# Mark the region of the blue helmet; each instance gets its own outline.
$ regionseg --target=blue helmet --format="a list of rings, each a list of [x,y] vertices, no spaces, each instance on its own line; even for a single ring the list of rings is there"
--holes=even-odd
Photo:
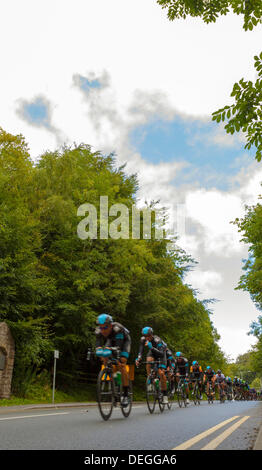
[[[206,368],[207,370],[211,369],[211,366],[207,366]]]
[[[142,328],[142,335],[153,335],[153,329],[150,327],[146,327]]]
[[[176,352],[176,357],[181,357],[182,355],[182,353],[180,352]]]
[[[197,361],[193,361],[192,365],[194,366],[199,364],[198,363]]]
[[[97,317],[97,324],[100,325],[111,324],[113,322],[113,318],[109,315],[105,313],[101,314]]]

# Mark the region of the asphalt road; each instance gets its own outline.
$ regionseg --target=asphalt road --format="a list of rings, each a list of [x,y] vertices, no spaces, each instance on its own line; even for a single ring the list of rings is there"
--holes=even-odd
[[[262,419],[262,402],[227,402],[223,404],[216,402],[212,405],[202,401],[201,406],[196,406],[192,403],[186,408],[179,408],[176,403],[170,411],[166,410],[161,415],[157,408],[153,416],[149,414],[146,405],[134,405],[131,414],[126,420],[119,409],[115,409],[109,421],[105,422],[101,419],[97,407],[25,411],[20,412],[14,411],[0,413],[0,450],[7,450],[143,450],[204,449],[247,450],[253,447]]]

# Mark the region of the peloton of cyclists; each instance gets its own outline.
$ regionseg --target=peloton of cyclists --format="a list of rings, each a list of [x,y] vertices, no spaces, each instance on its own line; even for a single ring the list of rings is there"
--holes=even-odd
[[[160,380],[161,391],[163,395],[163,403],[168,404],[167,387],[167,377],[171,384],[171,390],[173,394],[177,385],[181,377],[184,379],[187,404],[189,404],[189,386],[194,389],[193,384],[197,379],[201,400],[204,390],[206,395],[214,397],[216,384],[223,397],[227,392],[233,399],[257,399],[257,393],[255,389],[250,389],[249,384],[236,376],[232,380],[229,376],[225,376],[220,369],[216,372],[211,366],[207,366],[204,372],[198,362],[194,360],[189,369],[189,363],[186,357],[179,351],[173,354],[171,350],[163,340],[159,336],[155,335],[151,327],[147,326],[142,329],[138,355],[135,363],[139,367],[145,347],[148,348],[146,360],[146,368],[148,378],[151,371],[152,363],[158,361],[158,372]],[[96,356],[100,358],[104,365],[105,365],[109,357],[115,354],[110,348],[114,347],[118,347],[120,352],[119,367],[121,374],[123,389],[123,405],[128,406],[129,379],[126,367],[126,364],[130,354],[131,344],[131,340],[129,332],[124,326],[117,322],[114,322],[112,317],[108,313],[103,313],[97,317],[97,326],[95,331],[96,339]]]

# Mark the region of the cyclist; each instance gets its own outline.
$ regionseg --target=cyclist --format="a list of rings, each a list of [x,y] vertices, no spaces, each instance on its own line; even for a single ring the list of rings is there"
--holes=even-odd
[[[203,377],[203,373],[202,368],[197,361],[193,361],[191,366],[190,369],[190,378],[193,380],[198,380],[198,383],[200,395],[200,399],[202,399],[202,389]]]
[[[188,381],[189,373],[189,365],[188,361],[181,352],[176,352],[175,357],[176,355],[176,363],[175,361],[176,367],[176,376],[177,384],[179,381],[181,376],[185,377],[184,378],[185,383],[186,387],[185,389],[187,401],[187,404],[189,404],[189,379]]]
[[[106,313],[100,314],[97,319],[97,327],[95,331],[96,337],[96,355],[101,358],[101,359],[105,366],[108,359],[112,354],[111,347],[118,347],[120,350],[120,361],[118,364],[121,373],[123,388],[123,400],[122,402],[123,406],[128,406],[129,379],[126,367],[127,360],[129,356],[131,347],[131,339],[128,330],[122,325],[120,323],[114,322],[112,317]]]
[[[247,381],[244,381],[244,396],[246,400],[248,400],[250,387]]]
[[[239,399],[240,395],[240,380],[236,375],[233,380],[233,384],[234,396],[236,399]]]
[[[222,393],[221,394],[223,397],[225,394],[225,387],[226,389],[225,377],[223,373],[222,373],[220,369],[218,369],[216,376],[216,382],[218,386],[218,392],[220,392],[220,389]]]
[[[231,377],[227,376],[226,375],[225,381],[227,389],[227,392],[231,397],[234,402],[233,393],[233,383]]]
[[[214,397],[215,389],[215,377],[216,379],[215,371],[210,367],[212,366],[207,366],[205,371],[204,374],[204,384],[206,384],[206,395],[208,396],[210,392],[210,394],[213,398]],[[210,391],[211,390],[213,391]]]
[[[165,372],[167,367],[166,352],[167,346],[165,342],[159,337],[154,335],[152,327],[146,327],[142,328],[142,336],[140,341],[140,345],[139,349],[138,356],[135,362],[137,367],[138,367],[141,361],[145,345],[149,350],[147,354],[147,362],[146,369],[148,378],[151,372],[151,363],[155,361],[161,360],[158,369],[159,379],[160,377],[161,392],[163,395],[163,403],[168,405],[167,388],[167,381]],[[148,382],[149,386],[151,384]]]
[[[172,351],[167,347],[166,351],[167,365],[167,371],[168,375],[171,385],[171,392],[174,393],[175,389],[175,379],[174,381],[175,373],[175,368],[176,366]]]

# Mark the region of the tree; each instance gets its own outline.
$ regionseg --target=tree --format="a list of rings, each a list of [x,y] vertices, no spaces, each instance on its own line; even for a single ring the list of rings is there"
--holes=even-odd
[[[186,19],[187,16],[198,17],[202,18],[205,23],[215,22],[219,16],[225,16],[231,11],[238,15],[243,15],[243,28],[246,30],[252,30],[254,26],[261,22],[262,12],[262,5],[260,0],[208,0],[157,0],[157,3],[168,10],[168,17],[172,22],[172,20],[181,18]]]
[[[259,202],[256,206],[246,207],[246,213],[244,218],[240,219],[236,219],[234,223],[238,226],[239,232],[243,233],[242,241],[249,245],[249,256],[244,265],[243,269],[245,272],[241,277],[237,289],[241,289],[248,292],[259,310],[262,310],[262,207]],[[251,325],[251,329],[249,334],[253,334],[258,340],[252,352],[252,368],[262,377],[262,316],[259,316],[257,322],[253,322]]]
[[[220,109],[212,113],[212,119],[218,123],[221,121],[228,121],[225,127],[226,132],[232,134],[241,131],[244,133],[247,142],[245,148],[249,150],[253,145],[256,149],[256,159],[261,162],[262,154],[262,54],[254,56],[255,62],[255,67],[258,77],[254,83],[251,81],[245,81],[243,77],[239,82],[234,84],[231,94],[235,101],[231,106],[227,105]],[[206,23],[216,22],[217,18],[225,15],[232,11],[236,14],[243,16],[243,27],[245,31],[250,30],[262,22],[262,4],[261,0],[188,0],[157,0],[157,3],[168,10],[167,16],[171,20],[182,18],[184,19],[188,16],[195,17],[200,17]]]
[[[0,128],[0,321],[6,321],[11,328],[16,344],[16,352],[13,385],[19,393],[24,390],[25,378],[25,371],[33,366],[37,366],[46,360],[51,347],[50,337],[42,323],[48,309],[48,303],[52,290],[52,285],[37,256],[41,243],[38,220],[30,210],[28,202],[32,196],[30,190],[33,174],[33,165],[30,159],[27,145],[21,135],[15,136],[7,133]],[[41,311],[41,319],[38,318]]]

